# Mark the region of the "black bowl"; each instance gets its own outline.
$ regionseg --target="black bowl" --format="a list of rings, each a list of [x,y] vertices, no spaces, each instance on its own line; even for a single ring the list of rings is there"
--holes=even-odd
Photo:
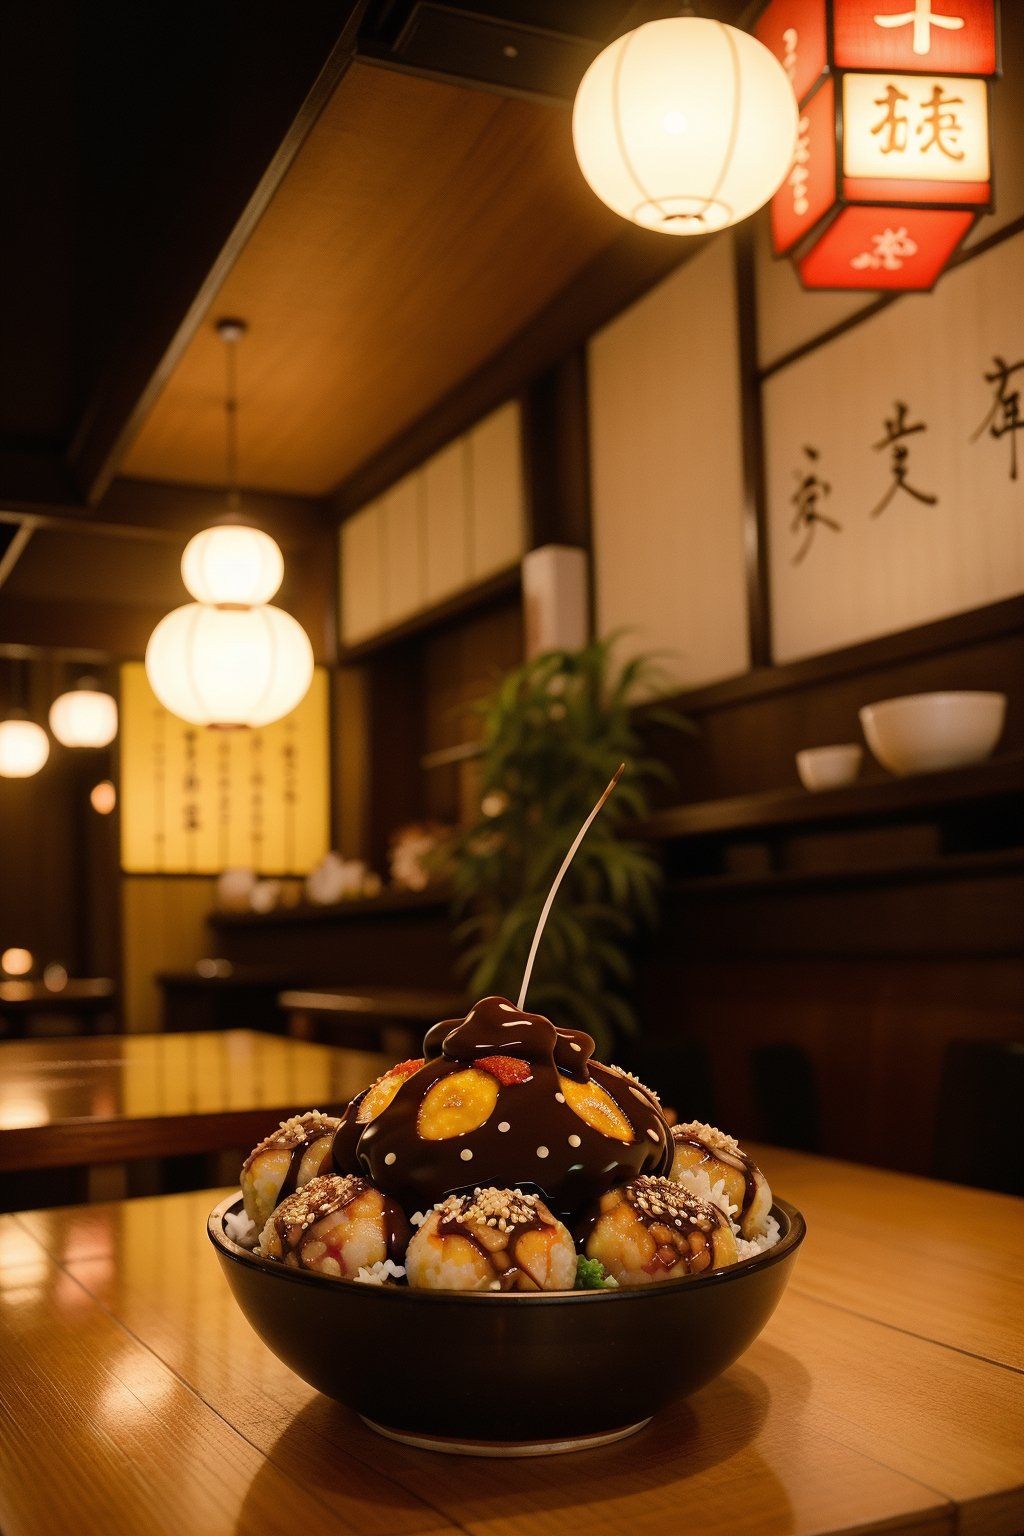
[[[426,1291],[321,1277],[258,1258],[226,1236],[224,1216],[242,1211],[240,1194],[222,1200],[208,1218],[209,1235],[235,1298],[251,1326],[276,1355],[309,1384],[352,1409],[380,1432],[421,1446],[486,1454],[527,1454],[603,1443],[637,1430],[668,1403],[703,1386],[729,1366],[759,1334],[780,1300],[805,1233],[804,1217],[790,1204],[777,1199],[772,1210],[782,1230],[779,1242],[766,1253],[719,1271],[632,1290],[525,1294]]]

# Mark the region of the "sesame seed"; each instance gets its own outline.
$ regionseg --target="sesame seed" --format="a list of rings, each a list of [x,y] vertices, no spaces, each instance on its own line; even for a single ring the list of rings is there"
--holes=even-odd
[[[384,1159],[385,1165],[390,1166],[394,1164],[397,1160],[395,1152],[389,1152]]]
[[[499,1132],[504,1133],[508,1132],[510,1129],[510,1123],[507,1121],[503,1121],[499,1123],[497,1128]]]
[[[582,1047],[578,1043],[574,1041],[569,1041],[571,1049],[577,1052],[582,1052]]]
[[[647,1134],[652,1141],[657,1142],[659,1141],[659,1136],[657,1131],[653,1128],[648,1128]]]
[[[537,1157],[542,1159],[547,1157],[549,1155],[549,1151],[548,1147],[542,1145],[537,1147],[536,1152]]]
[[[581,1144],[581,1139],[579,1135],[573,1134],[568,1137],[568,1142],[571,1147],[578,1148]]]
[[[465,1148],[461,1150],[460,1156],[463,1161],[468,1161],[472,1159],[473,1155],[472,1149]]]
[[[560,1092],[556,1092],[555,1097],[556,1102],[564,1104],[565,1102],[565,1096]]]

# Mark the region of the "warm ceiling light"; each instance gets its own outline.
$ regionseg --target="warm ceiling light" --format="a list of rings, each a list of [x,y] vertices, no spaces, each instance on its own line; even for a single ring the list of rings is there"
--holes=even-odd
[[[159,701],[174,714],[194,724],[227,727],[266,725],[292,711],[306,694],[313,676],[313,657],[310,642],[299,624],[289,614],[269,605],[247,608],[225,608],[196,603],[173,610],[157,625],[147,647],[145,665],[150,684]]]
[[[83,679],[77,688],[61,694],[51,706],[49,713],[50,729],[57,741],[69,748],[100,748],[110,744],[117,732],[118,715],[116,702],[110,694],[95,689],[91,679]]]
[[[31,970],[35,961],[32,954],[28,949],[20,947],[10,947],[0,954],[0,970],[11,976],[26,976]]]
[[[573,139],[579,165],[592,190],[613,210],[636,224],[673,235],[705,234],[743,220],[770,199],[790,168],[797,143],[797,108],[792,86],[779,61],[756,39],[725,24],[691,15],[648,22],[616,40],[593,61],[579,86],[573,113]]]
[[[146,650],[145,665],[149,682],[160,702],[174,714],[196,725],[224,727],[265,726],[291,712],[305,696],[313,676],[314,658],[308,637],[294,618],[269,604],[283,576],[283,559],[277,543],[263,531],[232,521],[203,530],[189,541],[181,560],[184,584],[197,601],[172,611],[156,626]],[[234,347],[246,329],[241,321],[221,320],[216,328],[226,344],[227,368],[226,402],[228,503],[231,517],[237,515],[234,361]]]
[[[42,727],[27,719],[9,718],[0,722],[0,776],[11,778],[22,778],[29,777],[39,772],[47,760],[50,748],[49,739]]]
[[[117,797],[114,783],[109,780],[104,780],[97,783],[90,792],[90,803],[93,809],[100,815],[108,815],[115,809]]]
[[[181,571],[185,586],[197,601],[208,604],[253,606],[268,602],[278,590],[283,576],[283,560],[279,546],[267,533],[249,526],[225,524],[205,529],[190,540],[182,556]]]

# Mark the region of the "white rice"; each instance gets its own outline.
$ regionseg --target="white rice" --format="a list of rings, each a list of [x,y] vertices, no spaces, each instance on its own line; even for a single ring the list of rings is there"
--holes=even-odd
[[[387,1259],[383,1261],[377,1261],[371,1266],[361,1266],[354,1278],[358,1281],[373,1284],[384,1284],[391,1280],[405,1279],[406,1271],[404,1266],[396,1264],[393,1260]]]
[[[701,1167],[683,1169],[673,1181],[678,1183],[691,1194],[709,1203],[716,1205],[730,1221],[735,1232],[739,1230],[732,1218],[738,1213],[738,1207],[730,1203],[725,1190],[725,1181],[723,1176],[712,1184],[706,1170]]]
[[[780,1232],[778,1221],[773,1215],[769,1214],[766,1224],[766,1231],[764,1235],[747,1240],[737,1235],[737,1247],[739,1260],[750,1258],[765,1252],[776,1244],[779,1240]]]
[[[259,1235],[254,1223],[244,1211],[226,1213],[224,1217],[224,1230],[229,1239],[240,1246],[250,1250],[256,1247]]]
[[[739,1224],[735,1219],[740,1209],[727,1199],[724,1178],[720,1178],[712,1184],[704,1168],[683,1169],[675,1180],[691,1193],[704,1200],[717,1206],[727,1218],[736,1240],[739,1259],[743,1260],[765,1252],[778,1242],[780,1234],[779,1222],[771,1214],[767,1217],[765,1234],[749,1239],[741,1237]]]

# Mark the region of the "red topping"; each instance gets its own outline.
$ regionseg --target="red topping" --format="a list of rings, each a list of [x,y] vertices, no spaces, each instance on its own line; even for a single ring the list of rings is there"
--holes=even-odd
[[[408,1076],[424,1065],[424,1058],[418,1059],[410,1059],[396,1065],[389,1069],[384,1075],[386,1077],[397,1075]]]
[[[503,1085],[509,1085],[521,1083],[531,1080],[533,1075],[529,1063],[522,1059],[509,1056],[495,1055],[477,1059],[473,1065],[491,1074]]]

